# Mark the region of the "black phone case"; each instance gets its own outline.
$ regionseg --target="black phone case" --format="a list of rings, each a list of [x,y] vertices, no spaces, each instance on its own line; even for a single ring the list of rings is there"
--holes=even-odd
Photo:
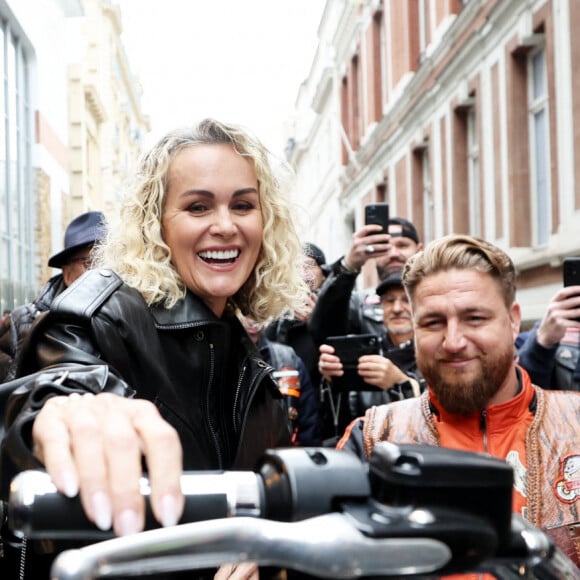
[[[381,340],[377,335],[371,334],[356,335],[352,334],[348,335],[327,337],[325,343],[334,347],[335,353],[341,360],[344,370],[344,375],[340,377],[333,377],[332,382],[333,387],[346,391],[357,391],[380,390],[379,388],[364,382],[362,378],[357,372],[358,360],[360,356],[371,354],[381,354]]]
[[[570,286],[576,285],[580,285],[580,258],[571,257],[569,258],[565,258],[563,262],[563,283],[565,287]]]
[[[376,224],[382,226],[384,233],[388,233],[389,211],[389,203],[374,203],[365,205],[365,225]]]
[[[580,285],[580,257],[569,257],[564,259],[563,264],[563,283],[564,287]],[[580,322],[580,317],[573,320]]]

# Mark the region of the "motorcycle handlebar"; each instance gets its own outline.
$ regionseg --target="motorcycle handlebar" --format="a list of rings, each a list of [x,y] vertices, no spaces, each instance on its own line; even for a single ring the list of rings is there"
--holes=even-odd
[[[527,567],[549,562],[559,553],[545,534],[511,513],[512,469],[503,461],[477,454],[424,446],[383,443],[376,445],[367,464],[347,452],[323,448],[272,449],[266,452],[255,471],[189,472],[181,478],[187,503],[181,525],[108,540],[62,554],[55,560],[52,577],[56,580],[85,580],[106,576],[127,576],[204,568],[228,562],[253,561],[259,564],[293,568],[320,578],[354,578],[368,576],[404,576],[480,569],[484,562],[499,569],[506,563]],[[103,540],[107,536],[85,518],[78,499],[61,496],[44,472],[23,472],[13,480],[8,508],[8,524],[17,536],[32,538]],[[148,507],[147,528],[158,527]],[[148,505],[149,483],[143,478],[142,489]],[[578,576],[545,576],[549,578]]]
[[[229,517],[254,517],[285,521],[295,521],[335,511],[339,501],[350,499],[366,500],[370,495],[368,472],[354,455],[334,450],[311,448],[292,448],[267,451],[256,471],[186,472],[180,480],[185,499],[185,508],[180,523],[185,523]],[[16,536],[37,539],[68,539],[101,540],[113,535],[112,531],[102,531],[86,518],[78,498],[69,498],[59,493],[47,473],[40,471],[24,471],[12,480],[8,510],[8,524]],[[146,530],[158,527],[149,505],[150,488],[148,478],[141,478],[141,492],[146,502]]]

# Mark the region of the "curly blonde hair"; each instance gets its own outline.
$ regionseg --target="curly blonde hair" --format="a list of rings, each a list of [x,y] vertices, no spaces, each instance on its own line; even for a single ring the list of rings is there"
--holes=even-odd
[[[129,285],[141,293],[148,305],[160,304],[170,309],[188,290],[172,263],[170,250],[163,238],[161,223],[163,215],[169,167],[176,156],[183,149],[198,145],[231,144],[239,154],[252,160],[258,181],[263,224],[263,242],[257,261],[250,276],[228,303],[228,310],[233,313],[237,310],[259,322],[288,315],[302,307],[306,299],[307,287],[301,276],[303,249],[292,218],[290,202],[282,190],[282,182],[273,170],[268,150],[251,134],[239,126],[224,124],[212,119],[205,119],[195,126],[171,131],[159,140],[142,159],[133,183],[120,210],[117,227],[110,223],[105,241],[95,249],[95,265],[112,269]],[[282,162],[279,169],[290,171]]]

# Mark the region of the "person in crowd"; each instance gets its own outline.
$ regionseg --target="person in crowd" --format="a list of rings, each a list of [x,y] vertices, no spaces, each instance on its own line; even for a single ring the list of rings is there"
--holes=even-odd
[[[549,303],[544,317],[528,333],[525,340],[518,350],[518,363],[527,370],[535,384],[546,389],[580,391],[580,286],[569,286],[558,290]]]
[[[368,458],[374,445],[380,441],[434,445],[475,452],[484,452],[505,460],[514,467],[513,510],[547,532],[561,549],[578,565],[580,553],[578,471],[580,440],[580,394],[571,392],[552,392],[533,385],[527,372],[514,361],[514,341],[519,331],[521,318],[520,306],[516,301],[516,272],[513,262],[501,249],[482,240],[463,235],[450,235],[432,242],[407,262],[403,275],[403,282],[411,303],[414,324],[417,365],[429,388],[420,397],[373,407],[348,427],[337,447]]]
[[[321,289],[309,322],[309,328],[317,345],[323,344],[328,336],[374,333],[379,335],[383,333],[383,316],[380,301],[374,289],[355,290],[355,283],[363,265],[370,259],[374,259],[379,281],[383,280],[392,270],[401,269],[408,258],[422,248],[416,228],[410,221],[399,217],[392,217],[389,221],[389,234],[376,233],[381,230],[379,225],[365,225],[353,235],[353,241],[346,255],[335,262],[330,268],[330,272]]]
[[[64,240],[64,249],[51,257],[48,262],[49,267],[60,268],[61,272],[51,277],[33,302],[21,305],[10,314],[8,322],[9,338],[1,341],[1,347],[4,355],[0,369],[0,377],[4,376],[5,381],[14,378],[16,371],[17,356],[23,342],[28,335],[32,324],[41,313],[47,311],[55,298],[90,268],[92,264],[91,251],[95,243],[101,240],[104,232],[105,219],[103,213],[98,211],[89,211],[78,216],[70,222],[65,231]]]
[[[327,270],[325,254],[318,246],[311,242],[306,242],[304,246],[303,278],[308,285],[310,291],[306,302],[301,309],[293,313],[293,317],[286,317],[275,320],[269,324],[265,331],[266,337],[270,340],[290,346],[303,361],[310,378],[310,382],[316,390],[319,421],[319,438],[326,430],[325,426],[331,422],[329,410],[320,394],[322,386],[322,379],[318,367],[318,347],[313,338],[308,327],[308,322],[317,299],[320,288],[327,274]]]
[[[138,490],[144,464],[151,483],[150,501],[154,518],[165,527],[179,522],[184,504],[179,478],[184,470],[253,469],[266,448],[290,445],[290,433],[281,394],[236,315],[237,311],[261,323],[302,307],[308,290],[301,276],[302,247],[293,222],[288,198],[280,188],[284,181],[272,168],[270,152],[243,127],[207,119],[192,127],[174,130],[162,137],[143,158],[116,222],[108,225],[106,239],[94,249],[95,268],[57,297],[46,314],[34,326],[19,365],[21,387],[11,396],[1,457],[2,496],[6,498],[9,480],[22,469],[44,467],[60,492],[70,497],[79,495],[85,514],[97,527],[122,536],[138,532],[144,528],[145,502]],[[233,572],[229,578],[257,578],[257,569],[240,577]]]
[[[316,387],[320,384],[321,376],[318,369],[318,346],[314,341],[308,327],[308,322],[317,299],[320,288],[326,277],[326,260],[325,255],[319,247],[308,241],[304,246],[304,269],[303,276],[310,289],[305,305],[291,317],[280,318],[270,323],[265,330],[266,337],[271,340],[291,346],[303,361],[309,374],[311,383]]]
[[[417,369],[414,350],[413,329],[410,304],[402,282],[402,270],[395,270],[376,287],[376,293],[380,297],[383,313],[382,354],[368,355],[361,356],[358,361],[358,373],[368,385],[381,390],[349,391],[349,414],[338,418],[337,431],[342,431],[351,420],[361,415],[372,406],[416,396],[424,389],[424,383]],[[332,378],[342,376],[344,372],[342,362],[335,354],[332,346],[324,344],[320,346],[319,368],[328,382],[332,384]]]
[[[312,293],[317,294],[327,275],[327,267],[325,254],[319,246],[311,242],[306,242],[304,245],[304,252],[305,256],[304,265],[304,277]]]
[[[268,339],[265,334],[266,323],[257,323],[250,318],[241,316],[241,321],[252,342],[256,345],[262,358],[273,368],[273,377],[285,399],[289,422],[292,432],[292,444],[302,446],[317,446],[321,444],[320,439],[318,397],[303,361],[291,346]]]
[[[359,290],[355,289],[356,281],[363,265],[371,258],[374,262],[379,280],[385,279],[391,271],[401,269],[408,258],[422,248],[416,228],[410,221],[400,217],[392,217],[389,221],[389,234],[379,233],[381,229],[379,225],[366,225],[354,234],[352,243],[347,254],[329,267],[330,271],[320,290],[319,295],[308,324],[308,328],[317,346],[325,343],[327,337],[351,334],[373,334],[381,337],[384,332],[382,306],[374,288]],[[349,397],[332,391],[326,383],[321,390],[321,407],[323,439],[329,445],[334,446],[339,435],[350,418]]]

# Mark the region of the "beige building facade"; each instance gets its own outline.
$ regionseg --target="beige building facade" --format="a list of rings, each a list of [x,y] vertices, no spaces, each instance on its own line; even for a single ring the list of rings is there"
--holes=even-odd
[[[0,136],[0,155],[4,170],[0,179],[0,303],[3,311],[32,299],[53,272],[47,266],[48,257],[62,249],[65,226],[77,215],[90,210],[113,211],[119,201],[124,184],[135,168],[145,134],[150,130],[149,121],[141,109],[141,87],[132,72],[121,41],[122,23],[118,4],[110,0],[0,0],[1,47],[6,81],[0,102],[7,123]]]
[[[296,199],[309,207],[308,238],[320,244],[331,260],[347,249],[352,233],[362,225],[365,202],[388,201],[392,214],[413,220],[425,242],[448,233],[466,233],[483,237],[509,251],[519,271],[518,294],[527,324],[542,316],[548,301],[562,283],[562,258],[580,254],[580,36],[573,34],[580,21],[580,3],[575,0],[328,0],[319,29],[319,47],[308,78],[298,94],[295,127],[288,154],[297,171]],[[374,268],[368,267],[361,283],[374,285]]]

